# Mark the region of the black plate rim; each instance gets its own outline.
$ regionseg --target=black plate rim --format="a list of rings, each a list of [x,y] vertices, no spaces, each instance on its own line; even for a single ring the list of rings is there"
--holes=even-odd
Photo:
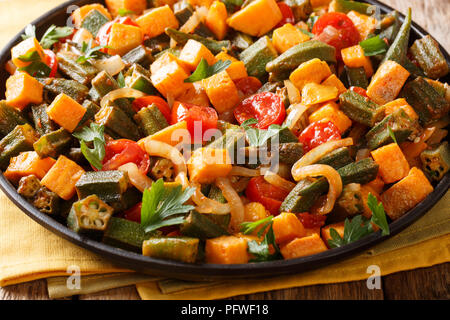
[[[400,232],[426,213],[446,192],[450,185],[450,174],[446,175],[436,186],[433,192],[424,200],[403,216],[390,224],[391,235],[382,237],[380,230],[358,241],[340,248],[333,249],[314,255],[301,258],[268,262],[230,265],[210,264],[189,264],[180,262],[150,258],[136,253],[116,248],[77,234],[47,215],[40,212],[18,194],[16,190],[8,180],[0,172],[0,188],[15,205],[36,222],[61,237],[79,246],[105,257],[119,266],[150,274],[188,280],[210,280],[248,278],[275,276],[297,273],[337,262],[345,258],[358,253]],[[71,5],[83,4],[93,2],[92,0],[71,0],[63,3],[33,21],[37,29],[48,24],[65,9]],[[0,51],[0,61],[2,66],[10,57],[10,48],[19,42],[23,29]],[[392,8],[375,0],[366,0],[366,2],[379,6],[382,12],[392,11]],[[413,21],[412,30],[420,36],[430,34]],[[450,57],[446,50],[440,46],[447,60],[450,61]],[[400,14],[403,20],[404,15]]]

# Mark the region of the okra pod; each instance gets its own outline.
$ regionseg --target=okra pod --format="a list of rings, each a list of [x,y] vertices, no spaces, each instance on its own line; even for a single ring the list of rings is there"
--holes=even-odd
[[[217,54],[224,50],[224,49],[230,51],[231,49],[231,42],[228,40],[219,41],[211,39],[206,38],[195,34],[188,34],[177,30],[172,28],[167,28],[165,31],[167,35],[177,42],[180,45],[184,45],[188,40],[192,39],[197,41],[201,43],[207,47],[213,54]]]
[[[115,217],[111,217],[103,236],[102,242],[125,250],[132,251],[139,253],[142,251],[142,246],[143,242],[149,238],[150,234],[146,233],[140,224],[135,222],[120,218]]]
[[[122,59],[127,65],[129,67],[135,64],[138,64],[144,68],[148,68],[150,65],[154,60],[151,50],[144,46],[144,45],[140,45],[135,48],[129,51],[129,52],[122,56]]]
[[[226,229],[222,228],[222,227],[206,217],[196,211],[192,211],[186,218],[184,223],[183,223],[180,228],[181,235],[197,238],[204,240],[204,239],[220,237],[220,236],[229,234]]]
[[[0,169],[5,170],[9,164],[10,158],[18,156],[21,152],[33,150],[33,143],[38,139],[38,135],[31,125],[27,124],[17,125],[13,130],[0,140]]]
[[[442,179],[446,173],[450,170],[450,150],[447,140],[435,148],[431,150],[426,150],[421,153],[420,157],[422,164],[424,170],[432,180],[438,181]]]
[[[199,248],[199,239],[187,237],[164,237],[160,238],[151,238],[143,242],[142,251],[143,255],[155,258],[175,260],[184,262],[189,263],[194,263],[196,260]]]
[[[100,11],[94,9],[94,10],[89,11],[82,21],[81,26],[83,28],[89,31],[94,37],[95,38],[98,32],[103,25],[110,21],[110,19],[103,14],[99,12]]]
[[[18,125],[22,125],[27,123],[27,121],[17,109],[7,104],[6,101],[0,101],[0,135],[3,136],[7,135],[10,132]]]
[[[39,105],[33,106],[31,108],[32,113],[32,117],[34,124],[34,126],[38,134],[41,136],[56,130],[58,127],[49,117],[46,111],[46,110],[48,106],[47,104],[41,104],[43,105]]]
[[[58,212],[60,203],[60,199],[58,195],[45,187],[41,187],[34,196],[32,202],[33,206],[37,208],[41,212],[51,215],[56,215]]]
[[[141,131],[143,136],[148,136],[153,134],[167,127],[168,125],[167,120],[156,105],[152,103],[152,105],[141,109],[134,117],[134,119],[138,125]]]
[[[344,70],[344,71],[347,77],[347,82],[349,87],[353,86],[360,87],[364,89],[367,89],[368,85],[368,79],[367,81],[366,73],[363,67],[357,68],[349,68],[345,65]]]
[[[81,103],[87,96],[89,92],[89,88],[75,80],[71,80],[60,78],[38,78],[39,81],[44,85],[44,89],[49,93],[51,97],[55,97],[61,93],[63,93],[69,96],[79,103]]]
[[[130,139],[136,141],[140,138],[139,130],[136,124],[128,117],[124,111],[118,107],[114,106],[104,106],[95,116],[95,122],[99,124],[104,125],[106,129],[109,129],[114,134],[124,138]]]
[[[57,53],[58,65],[59,69],[70,78],[84,85],[90,83],[92,79],[96,76],[99,71],[98,69],[88,62],[81,64],[77,62],[78,55],[74,53],[66,51],[61,51]]]
[[[387,51],[385,56],[381,63],[381,64],[387,60],[391,60],[403,65],[403,63],[406,58],[408,48],[408,44],[410,35],[411,23],[411,8],[409,8],[408,13],[405,18],[403,23],[400,28],[397,35]]]
[[[39,179],[34,175],[23,176],[19,181],[19,185],[17,191],[20,195],[24,197],[29,199],[33,198],[41,187],[41,185]]]
[[[36,151],[41,158],[51,157],[56,159],[59,155],[64,153],[70,146],[73,140],[72,135],[68,131],[63,128],[45,134],[40,137],[33,145],[34,150]]]
[[[143,67],[138,64],[133,64],[129,69],[125,75],[125,83],[126,87],[127,87],[141,91],[149,95],[156,95],[157,91],[151,82],[150,77],[151,77],[150,72]]]
[[[355,121],[371,127],[384,116],[384,109],[377,104],[365,97],[351,90],[348,90],[340,95],[340,106],[342,111],[351,119]]]
[[[271,41],[268,36],[263,36],[254,43],[249,47],[240,53],[239,58],[244,63],[247,70],[249,76],[253,76],[258,78],[262,81],[267,76],[266,65],[268,63],[276,58],[278,54]]]
[[[437,79],[443,77],[448,74],[449,70],[448,64],[439,47],[439,45],[429,34],[421,39],[416,40],[410,49],[413,58],[420,66],[424,72],[426,76],[430,78]]]

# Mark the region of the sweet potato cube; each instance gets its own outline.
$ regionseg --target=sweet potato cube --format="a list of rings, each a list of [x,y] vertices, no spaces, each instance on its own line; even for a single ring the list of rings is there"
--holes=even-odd
[[[286,243],[296,238],[300,238],[306,235],[305,229],[303,225],[300,221],[295,214],[285,212],[273,218],[273,229],[275,237],[276,244],[281,244]]]
[[[396,62],[389,60],[387,60],[379,67],[372,79],[367,89],[367,93],[368,97],[378,104],[383,105],[395,99],[398,95],[401,89],[408,78],[410,74],[406,69]]]
[[[239,61],[239,60],[232,56],[227,53],[225,49],[224,51],[222,51],[215,56],[216,60],[217,61],[222,60],[226,61],[227,60],[231,60],[229,61],[234,62]]]
[[[179,59],[187,65],[190,71],[194,71],[200,62],[203,57],[209,65],[213,65],[216,61],[216,59],[209,49],[205,47],[202,43],[190,38],[184,46],[181,52],[180,51]]]
[[[321,84],[327,86],[333,86],[337,88],[338,89],[338,93],[339,95],[347,90],[346,88],[339,78],[334,74],[333,74],[328,77],[328,78],[324,80]]]
[[[228,175],[232,169],[231,160],[227,149],[200,148],[194,151],[187,163],[188,171],[190,176],[190,180],[196,182],[203,184],[204,183],[213,183],[217,177],[224,177]]]
[[[382,180],[380,176],[377,176],[375,179],[366,184],[368,186],[372,188],[376,193],[380,194],[383,190],[385,184],[383,180]]]
[[[151,74],[157,73],[157,71],[171,62],[176,62],[187,74],[191,71],[188,65],[170,52],[165,52],[164,54],[159,57],[151,64],[150,68]]]
[[[343,61],[348,68],[356,68],[363,67],[365,71],[367,77],[371,77],[373,74],[373,69],[372,64],[370,58],[364,55],[364,50],[359,44],[354,46],[342,49],[341,53]]]
[[[325,244],[329,247],[328,242],[328,240],[332,239],[332,238],[330,234],[330,229],[335,229],[342,239],[344,235],[344,222],[338,222],[340,223],[336,223],[328,225],[324,227],[322,227],[321,232],[322,239]]]
[[[275,0],[255,0],[240,10],[235,13],[229,18],[227,20],[228,25],[234,29],[250,35],[260,37],[268,32],[280,22],[282,18],[282,14]]]
[[[392,183],[397,181],[403,178],[409,173],[410,167],[402,151],[399,146],[395,143],[391,143],[372,151],[371,154],[376,163],[379,165],[379,174],[385,183]]]
[[[136,47],[142,43],[143,39],[143,33],[141,28],[129,25],[124,24],[114,23],[111,28],[111,30],[108,42],[108,54],[113,55],[123,55],[132,49]]]
[[[386,104],[382,107],[385,111],[386,116],[391,114],[395,111],[400,108],[404,110],[407,115],[412,119],[417,121],[419,117],[415,111],[408,103],[405,98],[399,98]]]
[[[247,251],[248,244],[246,239],[233,236],[222,236],[220,237],[206,240],[205,251],[205,259],[207,263],[224,264],[238,264],[247,263],[249,260],[249,255]]]
[[[362,215],[369,219],[372,217],[372,211],[368,205],[368,198],[369,194],[371,194],[376,197],[378,201],[381,201],[380,194],[374,189],[369,185],[365,185],[361,186],[361,193],[363,201],[363,210]]]
[[[315,58],[303,63],[292,72],[289,78],[292,83],[301,91],[306,84],[311,83],[315,83],[319,84],[328,77],[332,74],[330,69],[327,63],[317,58]]]
[[[375,18],[359,13],[355,11],[350,11],[347,15],[352,21],[358,31],[360,35],[360,39],[361,41],[365,39],[366,39],[369,34],[373,33],[376,27],[377,21]]]
[[[12,61],[17,68],[21,68],[27,66],[32,63],[29,61],[21,61],[20,57],[31,53],[35,51],[39,54],[41,61],[44,61],[45,55],[43,49],[39,43],[36,38],[29,38],[24,40],[15,46],[11,49],[11,57]]]
[[[316,227],[312,228],[305,228],[305,237],[310,236],[314,234],[320,235],[321,228],[319,227]]]
[[[75,27],[79,28],[81,26],[82,22],[89,12],[93,10],[97,10],[109,19],[111,19],[111,16],[108,10],[102,5],[97,3],[98,4],[91,4],[85,5],[77,9],[72,13],[72,17]]]
[[[409,210],[416,206],[420,202],[425,199],[427,195],[433,191],[433,187],[424,174],[420,169],[413,167],[405,178],[396,183],[381,195],[381,199],[385,210],[388,216],[393,220],[395,220],[399,218]]]
[[[164,33],[166,28],[173,28],[178,29],[179,23],[174,14],[171,8],[167,5],[158,7],[152,9],[145,13],[141,16],[136,19],[136,23],[141,27],[145,35],[152,38]]]
[[[202,84],[209,98],[211,103],[220,114],[226,111],[230,110],[235,107],[240,100],[237,88],[231,78],[225,70],[214,75],[208,78],[202,80]]]
[[[272,38],[273,44],[276,49],[280,54],[284,52],[288,49],[298,44],[309,40],[310,37],[289,23],[288,23],[274,30]]]
[[[19,72],[9,77],[6,83],[6,90],[5,94],[6,98],[8,104],[18,109],[23,110],[27,106],[32,103],[39,104],[43,102],[43,85],[37,80],[35,78],[24,72]]]
[[[178,102],[191,104],[199,106],[203,106],[208,107],[210,106],[209,98],[206,94],[205,90],[201,84],[201,82],[195,82],[193,83],[186,83],[186,87],[185,91],[178,96],[176,98]]]
[[[187,129],[187,125],[186,121],[182,121],[176,123],[161,130],[152,135],[149,136],[138,141],[138,145],[145,150],[144,144],[146,140],[153,140],[163,142],[168,144],[172,146],[175,146],[181,142],[191,141],[191,138]]]
[[[188,0],[188,3],[193,6],[196,7],[201,7],[201,6],[209,8],[213,2],[215,0]]]
[[[155,88],[166,98],[169,92],[175,97],[183,93],[186,89],[188,84],[183,81],[190,76],[189,75],[182,66],[175,61],[171,61],[173,62],[168,63],[163,66],[156,72],[151,75],[151,80]]]
[[[11,158],[10,163],[7,169],[4,173],[6,178],[16,184],[22,177],[30,175],[35,175],[37,178],[42,179],[54,164],[57,161],[49,157],[42,159],[39,156],[35,151],[30,151],[26,152],[22,152],[16,157]]]
[[[51,105],[47,107],[47,113],[50,119],[54,121],[62,127],[69,131],[69,132],[73,132],[86,112],[86,108],[81,105],[70,97],[63,93],[61,93],[54,99]]]
[[[301,103],[305,105],[310,105],[328,101],[335,100],[338,96],[338,89],[333,86],[326,86],[314,83],[308,83],[303,87],[301,95],[302,97]]]
[[[222,40],[226,35],[228,26],[226,22],[228,15],[225,4],[220,1],[214,1],[209,8],[205,23],[206,25],[213,33],[218,40]]]
[[[146,9],[147,5],[147,0],[105,0],[106,5],[108,9],[111,13],[113,17],[115,17],[119,15],[119,10],[123,9],[131,11],[135,14],[140,15]]]
[[[335,102],[328,102],[313,113],[309,117],[309,121],[310,123],[322,120],[326,120],[330,121],[334,123],[341,133],[344,133],[347,129],[351,127],[352,123],[351,119],[346,116],[339,108]]]
[[[327,247],[319,235],[314,233],[310,236],[295,239],[279,248],[284,259],[289,259],[298,258],[315,254],[322,252],[327,250]]]
[[[235,61],[237,62],[232,62],[230,65],[226,70],[226,71],[231,79],[234,80],[240,79],[244,78],[248,76],[247,70],[244,63],[241,61]]]
[[[74,196],[76,192],[75,185],[77,181],[81,178],[85,171],[77,164],[73,161],[62,155],[60,155],[56,162],[42,179],[40,183],[50,190],[54,192],[60,197],[65,200],[69,200]]]

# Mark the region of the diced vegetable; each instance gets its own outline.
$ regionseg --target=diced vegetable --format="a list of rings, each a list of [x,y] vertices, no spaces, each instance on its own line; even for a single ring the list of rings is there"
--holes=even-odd
[[[232,15],[227,21],[228,25],[234,29],[253,36],[261,36],[265,34],[278,24],[282,18],[282,14],[275,0],[256,0],[251,2],[251,3]]]
[[[30,103],[39,104],[43,102],[43,85],[38,81],[27,73],[23,72],[19,72],[9,77],[6,83],[6,91],[5,96],[8,104],[15,107],[20,110],[25,109]]]
[[[277,57],[277,52],[270,39],[266,36],[259,39],[254,43],[242,52],[240,53],[239,58],[244,63],[246,68],[249,75],[262,79],[266,76],[266,64],[268,63]]]
[[[338,105],[334,102],[328,102],[313,113],[309,117],[309,122],[311,123],[322,120],[326,121],[325,120],[333,122],[338,128],[341,134],[351,127],[352,121],[339,109]]]
[[[352,21],[354,24],[360,35],[360,39],[361,41],[366,39],[370,33],[371,35],[375,30],[377,25],[377,21],[374,17],[363,14],[352,10],[352,11],[348,12],[347,15]],[[374,13],[376,12],[372,12],[372,14]]]
[[[386,115],[388,115],[392,114],[398,109],[403,109],[404,112],[413,120],[417,120],[420,118],[419,117],[415,111],[408,103],[404,98],[399,98],[386,104],[382,107],[384,110]]]
[[[351,183],[345,186],[344,186],[341,194],[338,199],[336,203],[336,207],[337,211],[341,211],[345,217],[353,216],[362,212],[364,207],[363,202],[363,197],[361,189],[361,185],[356,183]]]
[[[291,241],[296,238],[300,238],[306,236],[303,224],[299,220],[293,213],[281,213],[273,219],[273,231],[275,236],[275,240],[277,244],[283,244]]]
[[[288,23],[278,28],[273,31],[273,35],[272,39],[274,46],[280,54],[284,52],[295,45],[310,40],[310,37],[289,23]]]
[[[56,162],[47,173],[41,181],[41,184],[57,194],[60,197],[65,200],[69,200],[74,196],[76,192],[75,185],[77,181],[81,178],[85,171],[77,164],[63,155],[60,155]]]
[[[381,195],[381,199],[385,210],[387,214],[392,220],[396,220],[405,214],[409,210],[416,206],[420,202],[425,199],[427,195],[433,191],[433,187],[420,169],[412,167],[407,176],[392,186]]]
[[[366,73],[363,67],[354,68],[350,68],[346,66],[345,66],[343,72],[341,76],[346,78],[348,85],[350,88],[354,87],[358,87],[362,89],[367,89],[367,88],[369,84],[367,78]]]
[[[7,169],[4,173],[6,178],[16,184],[21,178],[26,176],[33,175],[41,180],[54,164],[56,161],[51,158],[43,158],[41,159],[37,153],[33,151],[26,152],[22,152],[17,156],[11,158],[10,163]]]
[[[183,141],[184,138],[185,137],[179,134],[176,134],[176,132],[182,132],[183,130],[187,131],[187,125],[186,121],[181,121],[170,126],[158,132],[139,141],[140,146],[143,147],[144,139],[154,140],[166,143],[170,145],[175,146],[179,143]]]
[[[167,5],[159,7],[150,10],[141,16],[136,19],[136,23],[141,27],[144,34],[151,38],[155,37],[161,34],[163,34],[166,28],[173,28],[178,29],[179,25],[178,21],[175,16],[171,8]]]
[[[281,254],[282,254],[284,259],[291,259],[298,258],[315,254],[328,250],[326,246],[322,239],[317,234],[313,234],[313,235],[301,238],[297,238],[286,244],[280,247]]]
[[[140,15],[147,7],[147,1],[145,0],[106,0],[105,2],[108,9],[111,13],[113,17],[115,17],[120,14],[121,11],[129,11],[133,13],[133,14]]]
[[[82,118],[86,112],[86,108],[81,105],[74,100],[70,97],[63,93],[61,93],[56,97],[52,103],[47,109],[47,113],[50,119],[54,121],[69,132],[73,132]]]
[[[413,58],[419,65],[424,71],[427,76],[431,78],[436,79],[443,77],[449,72],[449,68],[448,64],[441,51],[437,42],[429,35],[428,35],[420,39],[416,40],[410,49]]]
[[[65,152],[73,141],[71,134],[63,128],[57,130],[43,135],[33,144],[34,151],[42,158],[48,157],[57,158],[61,154]]]
[[[82,199],[90,195],[96,194],[100,199],[112,205],[113,203],[121,201],[123,195],[129,186],[129,179],[127,173],[119,170],[112,170],[110,171],[93,171],[85,172],[77,182],[76,181],[75,187],[79,198]]]
[[[40,181],[39,180],[36,176],[32,175],[22,177],[19,181],[19,185],[17,189],[17,192],[22,196],[30,199],[31,198],[35,196],[35,195],[41,187]]]
[[[143,242],[142,251],[142,255],[162,259],[167,259],[180,261],[188,263],[194,263],[196,260],[199,248],[199,240],[195,238],[183,237],[165,237],[161,238],[150,238]]]
[[[337,99],[338,97],[338,88],[330,86],[326,86],[314,83],[307,83],[302,90],[302,103],[306,105],[311,105],[319,103]]]
[[[331,75],[331,71],[327,63],[316,58],[303,63],[296,69],[292,72],[289,78],[292,83],[301,91],[306,84],[313,83],[319,84],[326,79]]]
[[[96,10],[103,14],[103,15],[109,19],[111,19],[111,15],[108,11],[103,5],[97,3],[95,4],[91,4],[85,5],[75,10],[72,14],[72,18],[74,22],[74,25],[79,28],[81,24],[84,19],[92,10]]]
[[[410,169],[409,165],[400,147],[395,143],[394,143],[381,147],[371,152],[371,154],[375,161],[379,166],[379,173],[381,177],[385,183],[392,183],[402,179],[407,175]]]
[[[12,61],[17,68],[21,68],[30,65],[33,61],[23,61],[25,57],[33,54],[33,52],[37,52],[39,57],[41,61],[45,61],[45,55],[43,49],[39,43],[36,38],[32,37],[21,42],[15,46],[11,50],[11,57]]]
[[[194,151],[187,163],[191,181],[202,183],[212,183],[218,177],[224,177],[228,175],[232,168],[230,157],[227,150],[225,149],[202,148]]]
[[[183,45],[190,39],[196,40],[206,46],[213,54],[217,54],[223,50],[231,50],[231,42],[228,40],[224,40],[220,41],[203,37],[199,35],[185,33],[172,28],[167,28],[165,31],[167,35],[168,35],[173,39],[180,45]]]
[[[234,83],[226,71],[222,71],[208,78],[202,80],[202,84],[209,99],[216,110],[220,113],[230,110],[238,104],[240,100],[239,96],[238,91]]]
[[[40,211],[47,214],[51,215],[55,215],[59,212],[60,206],[60,199],[58,195],[45,187],[41,187],[34,196],[32,200],[32,204]]]
[[[180,231],[182,235],[202,239],[202,240],[211,238],[215,238],[229,234],[223,227],[215,223],[210,219],[195,211],[192,211],[186,218],[184,223],[180,226]]]
[[[307,19],[312,12],[313,11],[310,0],[287,0],[285,1],[284,1],[291,9],[294,15],[296,21],[303,20],[303,21]]]
[[[50,93],[52,97],[56,97],[59,93],[64,93],[79,103],[83,102],[89,92],[89,88],[82,84],[77,81],[60,78],[42,78],[38,79],[44,86],[44,92]]]
[[[422,163],[423,170],[426,172],[431,179],[437,181],[441,180],[446,173],[450,170],[450,149],[447,140],[437,147],[431,150],[426,150],[421,153],[420,156]]]
[[[344,93],[347,89],[346,88],[339,78],[334,74],[333,74],[328,77],[328,78],[324,80],[321,84],[325,86],[333,86],[337,88],[338,90],[338,94]]]
[[[344,222],[338,222],[340,223],[331,224],[326,226],[321,229],[321,236],[325,244],[329,247],[328,242],[328,240],[332,239],[331,235],[330,234],[330,229],[332,229],[333,228],[339,235],[342,239],[344,236]]]
[[[222,40],[225,36],[227,32],[227,25],[226,20],[228,16],[225,4],[219,1],[214,1],[209,8],[205,23],[208,28],[213,32],[215,36],[218,40]]]
[[[142,43],[143,39],[143,33],[141,28],[129,25],[117,23],[114,23],[111,27],[111,29],[107,46],[108,46],[108,54],[113,55],[123,55],[125,54]]]
[[[372,101],[361,95],[352,90],[348,90],[348,91],[340,95],[340,108],[350,119],[368,126],[372,126],[378,121],[382,119],[384,115],[384,109]]]
[[[110,21],[110,19],[104,15],[104,14],[99,11],[94,9],[89,12],[84,18],[81,24],[81,30],[85,30],[89,32],[94,38],[103,25]]]
[[[222,236],[222,237],[211,239],[206,240],[205,253],[205,258],[207,263],[226,264],[232,264],[247,263],[249,260],[249,256],[247,252],[247,240],[243,238],[239,238],[234,236]]]
[[[183,81],[190,76],[177,62],[173,61],[168,63],[162,67],[154,73],[152,73],[151,80],[156,89],[165,97],[170,93],[175,97],[183,93],[188,85]]]
[[[3,136],[7,135],[10,132],[18,125],[21,125],[27,123],[27,120],[21,115],[20,111],[9,105],[4,101],[0,101],[0,135]]]
[[[13,130],[0,140],[0,169],[6,169],[9,163],[10,158],[17,156],[22,152],[27,151],[33,151],[33,144],[38,138],[37,134],[30,124],[24,124],[22,125],[17,125]]]
[[[188,67],[190,71],[194,71],[198,65],[201,59],[205,59],[209,65],[213,65],[216,61],[214,56],[209,49],[199,42],[191,39],[190,38],[184,46],[180,54],[179,59]]]
[[[369,57],[365,56],[363,48],[359,44],[348,48],[342,49],[341,54],[342,54],[342,58],[346,66],[350,68],[356,68],[363,67],[366,73],[366,77],[371,77],[373,73],[373,69],[371,61]]]

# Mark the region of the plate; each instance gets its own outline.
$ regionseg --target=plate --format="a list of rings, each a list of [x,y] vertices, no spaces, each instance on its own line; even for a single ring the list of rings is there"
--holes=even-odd
[[[13,185],[0,172],[0,189],[28,216],[44,227],[65,239],[75,244],[99,255],[122,267],[131,269],[148,274],[188,280],[219,280],[276,276],[280,275],[298,273],[334,263],[342,259],[358,253],[400,232],[432,208],[435,203],[445,194],[450,185],[450,172],[435,186],[434,191],[418,205],[400,218],[390,224],[390,236],[382,236],[379,231],[346,246],[329,250],[315,255],[289,260],[280,260],[268,262],[229,265],[207,264],[192,264],[151,258],[110,246],[77,234],[53,218],[40,212],[19,195]],[[36,27],[37,36],[41,37],[50,25],[66,25],[70,13],[78,6],[101,1],[85,0],[74,0],[65,2],[32,22]],[[23,30],[13,38],[0,53],[0,66],[4,66],[10,58],[10,49],[20,41]],[[429,34],[414,22],[413,22],[411,33],[410,42]],[[4,100],[5,82],[9,75],[3,67],[0,71],[0,91]],[[381,9],[381,13],[386,13],[394,10],[378,1],[368,0],[366,2],[377,5]],[[450,62],[450,55],[441,47],[447,61]],[[450,82],[449,74],[443,81]],[[402,21],[405,16],[401,15]]]

